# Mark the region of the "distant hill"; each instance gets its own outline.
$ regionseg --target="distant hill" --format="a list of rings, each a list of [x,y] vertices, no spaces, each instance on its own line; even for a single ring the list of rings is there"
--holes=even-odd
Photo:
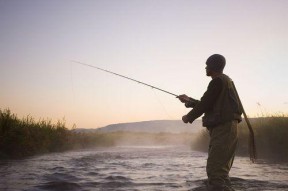
[[[136,132],[157,133],[163,132],[168,133],[185,133],[183,132],[195,133],[202,129],[204,129],[202,126],[202,122],[199,120],[194,121],[192,124],[186,124],[184,123],[180,120],[156,120],[152,121],[148,121],[138,122],[126,123],[112,124],[101,128],[93,129],[76,129],[77,132],[108,132],[125,131]]]

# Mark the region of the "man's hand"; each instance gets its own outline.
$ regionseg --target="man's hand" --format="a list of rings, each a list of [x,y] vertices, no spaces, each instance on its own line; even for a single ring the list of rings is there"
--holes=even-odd
[[[183,94],[184,95],[180,95],[175,98],[178,98],[182,103],[186,103],[189,102],[190,99],[187,95]]]
[[[182,117],[182,121],[185,123],[188,123],[189,122],[188,119],[187,115],[185,115]]]

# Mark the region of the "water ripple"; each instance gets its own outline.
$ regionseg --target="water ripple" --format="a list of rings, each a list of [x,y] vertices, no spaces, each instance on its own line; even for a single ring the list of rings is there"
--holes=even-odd
[[[181,191],[185,190],[198,191],[205,190],[206,186],[206,173],[205,169],[206,165],[207,154],[193,151],[180,147],[149,147],[151,148],[141,147],[126,148],[117,148],[88,150],[45,155],[24,160],[1,162],[0,169],[0,190],[6,190],[44,191],[48,190],[57,191],[95,191],[115,191],[157,191]],[[231,171],[232,179],[232,185],[236,190],[255,191],[261,190],[266,191],[288,191],[287,176],[288,166],[284,164],[270,164],[263,162],[256,164],[251,164],[248,158],[236,157],[234,166]]]

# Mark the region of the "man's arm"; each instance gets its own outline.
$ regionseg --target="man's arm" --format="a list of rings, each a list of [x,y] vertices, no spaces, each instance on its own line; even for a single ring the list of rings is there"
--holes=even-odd
[[[186,116],[186,121],[190,122],[191,123],[196,119],[202,115],[204,113],[210,110],[213,106],[221,92],[223,87],[222,82],[220,78],[214,78],[209,84],[207,90],[204,94],[201,99]]]
[[[191,98],[190,96],[189,99],[185,104],[185,107],[189,108],[193,108],[201,101]]]
[[[190,97],[186,96],[188,95],[183,94],[176,97],[183,103],[185,103],[185,105],[188,109],[189,107],[193,108],[199,101]]]

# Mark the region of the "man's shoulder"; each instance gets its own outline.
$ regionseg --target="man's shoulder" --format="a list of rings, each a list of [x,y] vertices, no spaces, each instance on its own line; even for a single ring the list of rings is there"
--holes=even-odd
[[[220,79],[225,80],[232,80],[229,76],[225,74],[222,74],[218,76]]]
[[[218,76],[211,81],[211,83],[214,79],[216,82],[216,83],[220,83],[221,82],[226,84],[228,82],[232,82],[232,80],[229,76],[225,74],[222,74]]]
[[[215,77],[217,78],[212,79],[209,84],[209,87],[216,87],[217,86],[218,87],[222,85],[223,83],[223,79],[219,77]]]

